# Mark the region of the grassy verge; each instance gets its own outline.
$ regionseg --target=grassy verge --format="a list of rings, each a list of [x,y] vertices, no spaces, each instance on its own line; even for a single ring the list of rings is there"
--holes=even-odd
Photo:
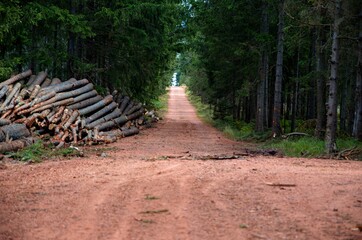
[[[40,162],[45,159],[53,158],[58,157],[66,157],[81,156],[82,154],[77,150],[73,148],[68,147],[68,148],[55,149],[50,146],[45,145],[42,141],[38,140],[40,141],[35,142],[34,144],[24,148],[16,152],[11,152],[9,153],[10,157],[20,161],[36,163],[36,162]]]
[[[303,137],[296,139],[288,139],[270,140],[264,143],[262,147],[265,148],[271,148],[276,149],[280,151],[287,156],[296,157],[316,157],[316,158],[325,156],[325,144],[323,140],[318,139],[314,137]],[[337,147],[339,152],[337,154],[342,154],[341,157],[346,157],[349,159],[362,160],[362,143],[354,139],[350,138],[342,138],[337,140]]]
[[[157,99],[153,100],[151,103],[151,108],[156,110],[157,114],[156,114],[159,118],[163,119],[166,113],[167,113],[168,107],[169,90],[167,90],[167,93],[163,95],[162,95]]]
[[[213,126],[223,132],[228,138],[239,141],[246,141],[259,142],[259,147],[262,149],[275,149],[287,156],[292,157],[300,157],[317,158],[326,156],[325,151],[325,145],[324,141],[313,137],[301,137],[285,139],[270,139],[271,132],[267,131],[264,133],[254,133],[254,125],[235,121],[231,118],[226,117],[222,120],[218,119],[213,119],[213,111],[209,106],[202,103],[200,97],[192,95],[190,92],[187,92],[188,97],[193,106],[195,107],[198,115],[203,121]],[[340,153],[345,152],[345,157],[352,159],[362,160],[362,143],[352,138],[339,138],[337,141],[337,146]]]
[[[226,117],[223,119],[213,119],[213,111],[210,106],[206,105],[201,102],[201,97],[193,95],[187,91],[187,95],[192,105],[196,108],[197,114],[203,121],[211,125],[219,130],[224,133],[226,137],[238,141],[263,141],[270,136],[270,132],[268,131],[264,133],[255,133],[253,129],[254,129],[254,123],[247,123],[240,121],[235,121],[230,117]]]

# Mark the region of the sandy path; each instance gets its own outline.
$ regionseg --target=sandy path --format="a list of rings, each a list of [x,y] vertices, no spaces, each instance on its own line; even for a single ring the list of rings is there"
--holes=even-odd
[[[169,111],[165,120],[152,129],[144,131],[138,136],[123,139],[112,145],[113,151],[106,151],[107,157],[101,157],[89,152],[86,157],[60,161],[49,161],[33,165],[8,164],[5,169],[0,170],[0,239],[187,239],[362,239],[362,233],[354,230],[355,224],[362,222],[362,162],[276,158],[258,156],[234,160],[214,161],[186,160],[178,158],[185,155],[189,159],[193,157],[220,154],[230,154],[243,151],[245,145],[225,139],[220,133],[200,122],[196,116],[194,110],[187,101],[182,88],[172,88],[169,103]],[[282,183],[295,184],[294,188],[270,186],[266,183]]]

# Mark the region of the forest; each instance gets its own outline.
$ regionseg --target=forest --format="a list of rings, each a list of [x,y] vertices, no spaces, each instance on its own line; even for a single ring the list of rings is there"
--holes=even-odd
[[[73,77],[90,79],[100,91],[118,89],[135,99],[147,103],[165,93],[165,88],[171,84],[171,77],[176,71],[179,84],[187,85],[192,94],[200,96],[203,103],[208,104],[212,110],[215,118],[244,122],[253,126],[255,132],[270,132],[271,136],[278,137],[285,133],[304,132],[325,140],[327,153],[337,151],[336,139],[342,135],[362,140],[362,6],[359,0],[278,0],[147,0],[143,1],[129,0],[118,1],[62,0],[58,1],[40,0],[33,1],[21,0],[6,0],[0,4],[1,25],[0,32],[0,81],[4,81],[13,74],[29,69],[38,72],[45,69],[49,75],[65,79]]]

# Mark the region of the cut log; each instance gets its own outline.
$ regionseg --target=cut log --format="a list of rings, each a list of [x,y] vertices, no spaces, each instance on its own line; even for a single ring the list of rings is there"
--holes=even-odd
[[[123,95],[119,93],[117,96],[117,98],[115,98],[115,102],[118,104],[120,104],[123,96],[121,96]]]
[[[31,76],[32,72],[31,70],[26,70],[28,71],[25,71],[21,73],[16,75],[5,81],[0,83],[0,88],[2,88],[4,86],[9,85],[15,83],[15,82],[25,78]]]
[[[28,88],[30,92],[32,92],[36,85],[41,85],[44,80],[45,80],[47,76],[47,72],[43,71],[41,72],[39,72],[35,79],[29,87],[30,88]]]
[[[109,95],[105,97],[105,98],[98,102],[94,104],[84,108],[80,109],[79,112],[81,116],[84,115],[91,113],[105,106],[113,101],[113,96],[111,95]]]
[[[125,137],[126,137],[138,134],[139,133],[139,129],[136,127],[132,127],[128,129],[122,131],[122,136]]]
[[[86,79],[82,79],[74,82],[67,82],[69,81],[52,86],[50,86],[48,87],[43,89],[43,92],[54,91],[57,93],[59,92],[63,92],[68,90],[75,89],[79,87],[83,86],[89,83],[90,82]]]
[[[126,115],[126,114],[134,105],[133,101],[129,101],[128,105],[127,106],[124,110],[122,114],[125,115]]]
[[[55,91],[52,91],[40,97],[35,98],[31,103],[30,106],[34,106],[35,104],[44,102],[54,97],[55,97],[56,93]]]
[[[122,131],[119,129],[114,129],[116,130],[104,131],[100,132],[96,135],[103,136],[107,135],[109,136],[122,137],[123,135],[122,136]]]
[[[3,104],[1,105],[0,110],[0,111],[6,107],[11,101],[15,94],[19,91],[20,91],[21,84],[19,83],[17,83],[14,87],[10,93],[7,97]]]
[[[100,110],[93,114],[87,118],[85,119],[85,123],[88,124],[98,119],[107,113],[111,111],[117,107],[117,104],[115,102],[111,102],[111,103]]]
[[[72,114],[68,120],[62,127],[64,130],[68,128],[69,128],[70,125],[74,123],[77,119],[79,115],[79,111],[77,110],[75,110]]]
[[[64,111],[66,107],[67,106],[62,105],[64,106],[60,106],[58,110],[56,111],[55,115],[52,115],[54,116],[50,119],[48,120],[52,123],[55,123],[59,121],[61,118]]]
[[[33,90],[30,95],[29,99],[32,100],[37,96],[41,88],[41,86],[39,85],[35,85],[35,88],[34,86]]]
[[[58,78],[53,78],[51,81],[50,86],[56,85],[62,83],[62,81]]]
[[[46,78],[42,84],[41,83],[41,88],[44,88],[50,86],[50,85],[52,81],[50,78]]]
[[[144,114],[144,110],[142,107],[140,110],[131,114],[127,116],[129,120],[132,120],[136,119]]]
[[[4,119],[0,118],[0,126],[3,126],[11,124],[11,121],[7,119]]]
[[[78,143],[77,138],[77,134],[78,128],[75,126],[73,126],[71,127],[73,139],[73,143],[76,144]]]
[[[28,137],[30,138],[19,139],[14,141],[8,142],[1,142],[0,145],[0,153],[11,152],[19,150],[23,148],[31,145],[35,143],[36,139],[34,138]]]
[[[74,98],[82,94],[92,90],[93,88],[93,84],[90,83],[80,88],[66,92],[64,92],[57,94],[57,100],[60,100],[72,97],[73,98]]]
[[[84,101],[69,105],[68,108],[71,109],[80,109],[86,107],[95,103],[103,99],[102,98],[100,95],[98,95],[96,96],[95,97],[84,100]]]
[[[55,92],[51,92],[41,97],[39,97],[35,99],[31,102],[25,104],[21,106],[16,108],[14,112],[19,115],[27,113],[32,111],[33,110],[27,108],[32,107],[34,106],[38,103],[39,103],[38,107],[42,106],[41,105],[41,102],[44,102],[50,99],[51,98],[53,98],[56,94]],[[24,110],[27,109],[29,110]]]
[[[15,123],[11,124],[0,127],[0,142],[2,142],[8,139],[12,139],[15,140],[20,138],[29,137],[30,135],[30,133],[26,126],[23,124],[22,124]]]
[[[121,106],[119,108],[122,114],[124,111],[124,110],[127,106],[130,100],[131,99],[127,96],[125,96],[122,101]]]
[[[86,125],[86,128],[91,129],[98,125],[99,125],[110,120],[111,119],[117,118],[117,117],[121,116],[121,113],[119,109],[117,107],[114,111],[95,121],[91,122],[91,123]]]
[[[99,94],[97,92],[96,90],[92,90],[92,91],[84,93],[85,94],[79,95],[80,96],[74,98],[74,103],[77,103],[84,100],[95,96]]]
[[[122,116],[111,120],[103,123],[95,127],[98,131],[102,131],[102,130],[111,128],[115,127],[119,127],[121,126],[128,121],[128,118],[126,116],[122,115]]]
[[[135,104],[131,109],[126,112],[126,115],[129,115],[141,109],[143,105],[142,103],[137,103],[139,104]]]
[[[0,99],[3,98],[9,89],[10,88],[6,85],[2,87],[0,91]]]
[[[58,107],[56,106],[66,105],[70,103],[73,103],[73,98],[69,98],[67,99],[66,99],[59,101],[43,106],[42,106],[31,111],[31,113],[42,111],[49,108]]]
[[[36,77],[36,75],[31,75],[29,78],[29,79],[26,85],[28,87],[33,83]]]

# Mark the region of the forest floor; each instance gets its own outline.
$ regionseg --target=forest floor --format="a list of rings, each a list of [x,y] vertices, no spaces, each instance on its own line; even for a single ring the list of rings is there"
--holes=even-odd
[[[50,160],[37,164],[2,163],[0,171],[0,239],[139,239],[223,239],[227,240],[240,239],[362,239],[362,234],[355,226],[362,223],[362,162],[313,159],[286,158],[257,155],[243,156],[237,159],[221,159],[226,156],[243,155],[252,145],[227,139],[221,133],[200,121],[185,96],[183,89],[175,87],[170,90],[169,109],[163,121],[133,137],[122,139],[115,143],[101,147],[94,146],[85,149],[85,157],[59,160]]]

